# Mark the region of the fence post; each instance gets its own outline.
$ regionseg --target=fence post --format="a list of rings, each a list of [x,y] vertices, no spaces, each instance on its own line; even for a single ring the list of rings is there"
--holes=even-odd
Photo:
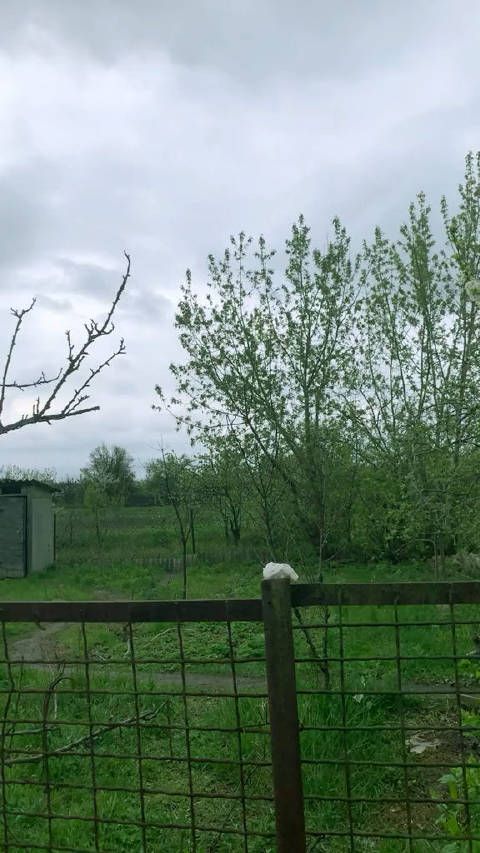
[[[296,688],[293,638],[291,614],[290,581],[286,579],[273,579],[262,582],[262,595],[270,721],[271,745],[277,844],[278,853],[306,853],[305,826]]]

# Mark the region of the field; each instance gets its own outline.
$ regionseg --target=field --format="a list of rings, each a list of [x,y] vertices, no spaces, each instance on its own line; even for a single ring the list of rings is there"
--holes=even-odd
[[[187,625],[105,625],[5,626],[4,643],[9,658],[2,668],[4,758],[2,797],[8,814],[5,850],[166,851],[274,851],[272,813],[262,624],[252,623]],[[459,673],[467,686],[476,685],[477,671],[472,661],[452,661],[453,645],[459,658],[473,650],[478,606],[456,606],[455,618],[472,622],[452,629],[449,606],[401,608],[331,608],[326,629],[323,609],[306,609],[299,618],[316,626],[307,629],[294,617],[307,826],[313,851],[446,851],[480,850],[480,842],[455,841],[468,830],[480,834],[480,805],[462,806],[464,775],[449,768],[476,753],[476,710],[462,711],[451,687]],[[170,599],[179,597],[182,578],[164,561],[179,551],[172,518],[166,508],[113,510],[103,521],[99,542],[91,515],[79,510],[59,513],[57,566],[40,576],[1,583],[1,600]],[[189,568],[189,598],[253,597],[260,593],[262,543],[248,533],[238,550],[227,549],[214,519],[206,515],[197,525],[197,555]],[[391,566],[332,566],[328,581],[421,580],[430,577],[427,565]],[[466,772],[471,798],[480,796],[480,772],[474,759]],[[311,655],[327,641],[330,685]],[[444,840],[423,839],[411,842],[403,838],[410,827],[421,836],[442,835]],[[312,578],[312,567],[294,564],[303,581]],[[189,829],[193,810],[198,831],[194,841]],[[183,677],[189,692],[199,694],[185,700],[181,689]],[[467,735],[459,736],[459,722],[471,726]],[[375,836],[384,831],[400,836],[386,840]],[[232,687],[235,678],[238,698],[231,698]],[[241,835],[247,826],[248,847]],[[185,756],[192,758],[190,774]]]

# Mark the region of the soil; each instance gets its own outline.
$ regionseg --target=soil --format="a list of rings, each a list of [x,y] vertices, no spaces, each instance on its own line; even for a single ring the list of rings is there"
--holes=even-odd
[[[68,627],[67,623],[50,623],[36,629],[27,636],[9,643],[9,653],[10,659],[15,661],[24,660],[30,668],[52,672],[52,661],[57,660],[60,664],[72,654],[62,646],[60,633]],[[185,673],[186,686],[188,690],[231,692],[233,687],[231,674],[200,672],[195,672],[187,669]],[[237,690],[242,693],[266,692],[266,684],[265,679],[259,676],[243,676],[237,675]],[[149,676],[157,686],[168,685],[175,687],[182,687],[182,677],[180,672],[149,672]],[[104,664],[112,671],[107,659]],[[70,668],[67,663],[64,669],[66,673]]]

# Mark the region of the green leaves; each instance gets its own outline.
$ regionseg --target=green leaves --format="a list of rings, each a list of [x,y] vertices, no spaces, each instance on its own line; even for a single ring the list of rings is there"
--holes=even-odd
[[[185,359],[171,368],[176,382],[175,396],[168,402],[159,394],[160,406],[173,412],[179,426],[187,429],[193,442],[230,435],[242,446],[247,436],[257,455],[276,475],[289,497],[291,517],[318,551],[327,543],[332,554],[351,540],[355,529],[366,548],[399,557],[409,551],[443,553],[454,548],[456,531],[463,522],[464,478],[470,459],[478,467],[480,359],[479,334],[480,264],[480,156],[468,155],[456,213],[452,216],[444,199],[440,205],[445,235],[439,240],[431,222],[431,210],[424,194],[419,192],[394,240],[377,227],[358,255],[352,255],[349,235],[337,217],[332,220],[330,240],[323,249],[316,248],[303,215],[294,223],[285,245],[284,266],[262,236],[255,242],[241,231],[220,257],[208,256],[208,279],[200,290],[188,272],[175,318]],[[367,495],[376,511],[365,512]]]
[[[133,459],[124,448],[116,446],[109,447],[103,443],[94,449],[90,454],[89,463],[81,472],[82,479],[86,485],[85,500],[92,506],[103,506],[109,503],[124,503],[127,496],[136,481],[133,466]]]

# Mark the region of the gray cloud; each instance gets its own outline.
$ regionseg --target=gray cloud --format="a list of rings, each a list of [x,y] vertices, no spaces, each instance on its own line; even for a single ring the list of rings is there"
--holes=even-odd
[[[237,80],[240,85],[262,83],[276,76],[345,77],[348,83],[360,67],[369,66],[382,70],[409,54],[412,46],[431,42],[440,34],[452,39],[460,29],[464,39],[473,36],[474,21],[478,16],[478,6],[470,1],[454,7],[449,0],[441,0],[433,5],[429,0],[419,0],[414,4],[399,4],[391,0],[370,0],[368,7],[353,0],[337,0],[334,9],[328,0],[304,0],[299,7],[286,0],[246,0],[240,4],[226,4],[221,0],[179,0],[174,4],[159,3],[155,0],[143,0],[138,5],[126,0],[86,0],[81,4],[66,0],[17,0],[3,12],[2,40],[6,48],[17,49],[43,33],[44,44],[48,44],[47,35],[51,35],[105,63],[111,63],[134,53],[157,52],[160,47],[180,65],[193,68],[206,67],[220,70]]]
[[[103,406],[99,414],[51,427],[22,430],[1,440],[0,462],[77,471],[93,446],[103,440],[124,444],[139,459],[150,456],[160,441],[180,449],[188,445],[167,415],[151,412],[155,382],[169,388],[168,363],[182,357],[172,320],[186,266],[200,285],[205,277],[207,252],[221,253],[231,232],[264,233],[268,241],[280,249],[291,223],[302,210],[311,224],[315,243],[324,246],[332,216],[339,213],[357,244],[379,221],[389,233],[396,233],[414,193],[424,188],[435,206],[442,192],[453,193],[460,179],[465,151],[479,144],[479,73],[476,44],[480,7],[472,0],[459,4],[421,0],[414,5],[382,0],[368,2],[306,0],[299,6],[283,0],[226,4],[221,0],[168,4],[145,0],[134,4],[127,0],[18,0],[0,9],[0,128],[0,354],[11,327],[8,308],[38,295],[38,304],[16,352],[15,375],[29,375],[33,365],[54,369],[63,361],[65,328],[81,336],[82,322],[104,311],[124,272],[123,249],[132,253],[132,278],[116,317],[116,335],[126,338],[127,351],[98,383],[92,397]]]
[[[157,293],[152,290],[132,288],[126,295],[119,312],[121,316],[136,321],[163,326],[167,323],[171,324],[174,311],[174,305],[171,300],[160,293]]]
[[[48,164],[46,171],[42,175],[42,164],[17,164],[0,174],[0,268],[4,269],[17,264],[21,258],[25,263],[42,250],[42,242],[44,235],[45,209],[48,205]]]
[[[51,297],[46,294],[42,294],[37,301],[40,306],[45,309],[62,314],[72,309],[72,304],[69,300],[65,299]]]
[[[120,282],[119,271],[103,268],[95,263],[77,262],[67,258],[56,258],[55,264],[61,272],[64,286],[66,290],[91,296],[97,299],[104,299],[109,297],[114,293]]]

